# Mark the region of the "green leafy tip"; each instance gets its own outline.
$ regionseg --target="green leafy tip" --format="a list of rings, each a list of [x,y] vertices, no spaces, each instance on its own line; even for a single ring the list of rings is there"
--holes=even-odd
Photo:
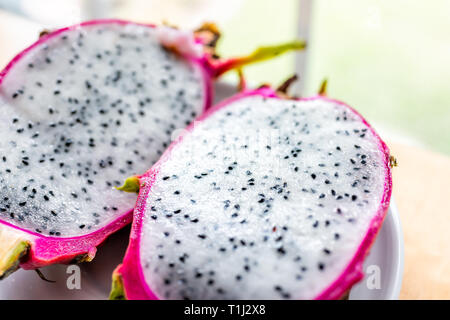
[[[261,61],[270,59],[280,55],[286,52],[294,50],[303,50],[306,46],[306,42],[297,40],[295,41],[286,43],[278,45],[270,46],[265,46],[258,48],[251,54],[245,57],[238,59],[243,66],[247,64]]]
[[[114,272],[112,276],[112,286],[111,291],[109,296],[109,300],[126,300],[123,284],[122,278],[119,273],[115,272]]]
[[[8,246],[8,243],[1,243],[5,246],[0,251],[0,280],[6,277],[15,271],[19,268],[20,260],[29,252],[30,244],[26,241],[19,241],[11,247]]]
[[[294,41],[285,43],[277,45],[269,46],[265,46],[258,48],[253,52],[246,56],[235,58],[228,59],[219,64],[216,68],[216,77],[221,75],[224,73],[233,69],[239,69],[247,65],[258,62],[271,59],[276,57],[287,52],[295,50],[303,50],[306,46],[306,42],[301,40],[296,40]]]
[[[140,185],[140,181],[138,177],[137,176],[134,176],[127,178],[122,186],[118,187],[114,187],[118,190],[131,193],[139,193]]]

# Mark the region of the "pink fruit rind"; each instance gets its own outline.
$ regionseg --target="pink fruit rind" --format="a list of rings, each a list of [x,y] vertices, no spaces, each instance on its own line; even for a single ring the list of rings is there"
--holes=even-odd
[[[0,221],[0,224],[16,230],[18,233],[22,233],[25,240],[29,241],[31,246],[26,260],[19,266],[24,269],[33,269],[57,263],[69,263],[80,256],[87,254],[93,259],[96,251],[96,247],[102,244],[109,235],[117,231],[132,221],[132,215],[133,209],[128,211],[104,227],[90,234],[82,236],[63,238],[43,236],[34,232],[22,229],[5,221]]]
[[[389,161],[389,149],[369,123],[354,109],[343,102],[318,95],[313,97],[297,99],[303,101],[321,99],[335,103],[346,107],[359,117],[361,121],[372,133],[377,140],[378,145],[384,156],[385,177],[382,200],[358,249],[342,273],[314,299],[321,300],[339,299],[357,282],[363,278],[363,263],[380,229],[389,206],[392,188],[392,179]],[[158,299],[155,293],[150,289],[146,283],[140,260],[140,240],[143,224],[143,218],[146,206],[145,200],[148,196],[162,163],[168,159],[173,148],[182,141],[184,136],[193,130],[195,126],[195,122],[170,145],[157,163],[146,173],[140,177],[141,185],[137,204],[135,208],[129,245],[122,264],[116,268],[115,273],[121,276],[124,286],[124,292],[127,298],[133,300]],[[233,102],[249,96],[278,97],[277,93],[267,85],[257,89],[243,92],[223,101],[207,111],[195,121],[202,121],[217,111]]]
[[[107,237],[132,222],[132,208],[126,212],[104,227],[92,233],[82,236],[65,238],[46,236],[27,230],[21,228],[4,221],[0,220],[0,224],[14,229],[23,234],[23,238],[29,242],[31,246],[26,260],[19,265],[24,269],[33,269],[56,263],[69,263],[80,256],[87,255],[91,258],[95,255],[96,247],[102,244]],[[62,34],[76,29],[80,27],[103,24],[136,25],[153,28],[157,25],[137,23],[116,19],[102,19],[89,21],[56,30],[39,38],[38,40],[15,56],[0,73],[0,91],[2,82],[8,74],[18,62],[38,46],[55,37]],[[204,105],[203,110],[207,110],[211,105],[213,97],[212,80],[213,70],[208,62],[208,58],[205,54],[202,58],[184,57],[192,63],[199,66],[203,76],[205,93]]]
[[[361,114],[351,107],[340,101],[320,96],[309,98],[305,100],[321,98],[344,106],[351,110],[354,114],[358,116],[364,125],[366,125],[376,139],[380,150],[384,155],[384,161],[385,177],[383,189],[383,195],[379,206],[361,243],[352,259],[343,272],[331,285],[315,298],[317,300],[327,300],[338,299],[356,283],[364,277],[363,264],[365,257],[369,254],[370,250],[386,216],[390,202],[392,190],[392,176],[390,164],[390,152],[388,147],[369,123],[365,120]]]
[[[55,30],[41,37],[34,43],[16,55],[6,66],[0,73],[0,86],[3,80],[16,63],[22,59],[28,53],[38,46],[44,43],[50,39],[62,34],[62,33],[74,30],[81,27],[93,25],[104,24],[134,25],[154,28],[158,26],[154,24],[137,23],[118,19],[99,19],[93,20]],[[208,60],[207,56],[205,55],[200,58],[186,57],[186,59],[195,64],[200,65],[204,79],[204,86],[206,94],[205,99],[204,110],[210,107],[212,99],[212,86],[211,84],[214,71]],[[197,38],[196,41],[200,41]]]
[[[134,216],[130,236],[130,241],[122,264],[117,267],[114,273],[119,274],[122,279],[124,290],[127,288],[133,288],[125,293],[128,300],[158,300],[158,298],[149,287],[145,285],[145,278],[140,263],[140,236],[142,228],[142,220],[146,205],[145,201],[158,172],[157,168],[153,167],[154,168],[140,177],[141,185],[137,202],[134,211]]]
[[[157,175],[161,164],[166,161],[175,145],[181,142],[185,134],[193,130],[195,126],[194,122],[185,129],[185,130],[165,151],[158,162],[153,165],[152,168],[140,177],[141,185],[137,202],[135,208],[129,244],[124,258],[122,264],[118,266],[114,272],[120,275],[122,279],[126,297],[130,300],[158,300],[157,295],[146,285],[143,271],[140,262],[140,238],[142,230],[142,222],[145,210],[146,204],[145,200],[149,193]],[[268,87],[263,87],[257,90],[247,91],[232,97],[218,104],[214,108],[210,108],[195,121],[202,121],[212,113],[232,102],[240,99],[246,96],[255,95],[261,95],[269,97],[276,96],[275,92]]]

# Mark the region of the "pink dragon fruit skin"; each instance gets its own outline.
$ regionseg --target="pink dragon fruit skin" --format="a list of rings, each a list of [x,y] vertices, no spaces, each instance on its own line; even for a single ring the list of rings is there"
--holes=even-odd
[[[139,177],[140,185],[139,197],[136,204],[129,245],[122,264],[117,267],[113,274],[113,283],[110,298],[115,299],[143,300],[150,299],[162,299],[151,287],[146,279],[141,260],[141,246],[145,212],[150,204],[146,201],[160,173],[161,165],[170,160],[172,150],[180,143],[182,143],[185,136],[190,134],[195,128],[194,122],[187,129],[176,141],[172,143],[158,162],[146,173]],[[321,100],[334,103],[345,108],[356,116],[361,122],[373,135],[376,141],[383,164],[384,176],[384,184],[380,204],[372,216],[369,226],[365,231],[356,251],[337,277],[328,283],[320,292],[308,298],[319,300],[325,300],[340,299],[350,290],[352,286],[363,278],[363,263],[381,227],[389,206],[392,186],[391,167],[391,159],[388,148],[368,122],[355,110],[343,102],[325,97],[323,94],[307,98],[295,99],[299,101],[314,101]],[[206,120],[217,112],[233,103],[246,98],[258,96],[268,98],[284,99],[274,90],[266,85],[258,89],[245,91],[220,103],[209,110],[197,120],[200,122]],[[247,300],[255,297],[242,297]]]
[[[24,228],[6,219],[0,219],[0,279],[15,271],[19,266],[24,269],[33,269],[52,264],[90,261],[95,257],[96,249],[108,236],[131,222],[133,209],[125,209],[121,208],[108,223],[100,228],[92,228],[89,232],[78,235],[66,237],[57,237],[51,234],[43,234],[36,232],[29,227]],[[163,38],[165,33],[169,32],[172,39],[167,44],[162,41],[163,45],[167,45],[169,49],[175,51],[195,70],[201,73],[202,80],[200,84],[203,88],[203,102],[197,115],[210,108],[213,95],[212,83],[220,75],[234,67],[239,66],[268,58],[267,54],[263,57],[257,57],[251,61],[240,58],[218,60],[212,58],[212,54],[207,52],[200,52],[198,46],[202,46],[202,39],[194,37],[191,33],[174,30],[167,31],[167,26],[159,35]],[[5,81],[8,77],[23,60],[30,56],[38,54],[43,45],[80,29],[99,26],[119,26],[124,28],[139,27],[152,29],[161,28],[154,25],[141,24],[120,20],[112,19],[90,21],[57,30],[43,36],[35,43],[18,54],[0,73],[0,98],[2,92],[6,92]],[[284,51],[299,48],[298,43]],[[158,158],[150,159],[154,163]],[[177,42],[181,43],[177,49]],[[188,50],[190,45],[193,50]],[[231,66],[230,61],[235,61]],[[186,120],[192,120],[193,116]],[[129,208],[133,206],[131,201]]]
[[[45,236],[39,234],[16,226],[3,220],[0,220],[0,236],[2,240],[7,239],[12,240],[15,245],[26,242],[26,248],[20,247],[19,251],[23,250],[28,251],[26,254],[26,259],[21,258],[20,267],[24,269],[33,269],[52,264],[89,261],[94,258],[96,251],[96,247],[102,243],[108,236],[131,222],[132,216],[132,209],[119,214],[114,220],[104,227],[89,234],[78,237],[60,238]],[[100,25],[117,24],[126,26],[135,23],[119,20],[95,20],[76,25],[60,29],[43,36],[36,42],[17,55],[13,59],[0,73],[0,89],[3,81],[18,62],[29,54],[36,48],[50,40],[80,27],[84,27],[94,25]],[[210,106],[212,98],[212,69],[207,68],[206,57],[197,58],[187,57],[192,64],[201,68],[204,79],[204,88],[205,96],[203,110],[206,110]],[[16,268],[18,264],[13,261],[24,254],[23,252],[17,252],[10,257],[14,260],[6,263],[9,264],[13,263],[10,271],[6,270],[5,276]],[[151,28],[155,28],[155,25],[147,25],[139,24]]]

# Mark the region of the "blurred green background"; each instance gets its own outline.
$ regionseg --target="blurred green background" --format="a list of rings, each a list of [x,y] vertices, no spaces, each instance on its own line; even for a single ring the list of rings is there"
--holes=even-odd
[[[314,94],[324,77],[329,79],[329,95],[345,101],[355,107],[372,122],[396,137],[431,149],[450,154],[450,1],[444,0],[423,1],[415,0],[316,0],[313,7],[306,75],[306,94]],[[296,36],[300,6],[300,2],[296,0],[263,1],[259,0],[246,0],[234,17],[222,25],[224,36],[219,48],[224,55],[242,54],[250,51],[258,44],[288,41]],[[279,83],[295,70],[294,54],[289,55],[263,65],[247,67],[245,73],[249,80],[255,83],[266,82]]]
[[[0,25],[0,40],[9,45],[1,49],[4,57],[13,55],[36,37],[37,29],[63,26],[94,18],[108,18],[115,17],[145,22],[157,22],[166,21],[191,30],[205,21],[216,21],[224,34],[218,48],[223,56],[244,55],[261,45],[278,43],[296,38],[299,28],[299,17],[306,12],[301,4],[312,3],[312,10],[305,72],[300,75],[305,87],[303,95],[313,95],[324,78],[329,78],[329,95],[348,103],[360,111],[388,141],[396,140],[450,154],[450,0],[421,1],[417,0],[226,0],[0,0],[0,7],[24,17],[31,23],[37,23],[39,27],[19,28],[12,37],[8,24]],[[246,68],[245,73],[250,83],[256,85],[266,82],[277,85],[297,71],[295,55],[291,53],[275,60]],[[232,80],[236,75],[228,75]]]

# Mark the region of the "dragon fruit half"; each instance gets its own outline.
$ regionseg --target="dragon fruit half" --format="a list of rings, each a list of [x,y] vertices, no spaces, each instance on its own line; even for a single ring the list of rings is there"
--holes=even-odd
[[[190,126],[166,151],[159,161],[145,174],[139,178],[140,188],[128,249],[122,264],[114,271],[111,298],[142,299],[337,299],[342,297],[354,283],[362,278],[362,263],[381,226],[390,202],[391,188],[391,175],[389,149],[361,115],[344,103],[320,95],[303,99],[288,99],[267,86],[235,96],[211,109]]]
[[[0,148],[1,152],[0,167],[0,279],[18,268],[32,269],[55,263],[90,261],[95,255],[96,247],[110,234],[131,221],[136,195],[119,192],[114,189],[124,177],[143,172],[158,159],[170,142],[172,132],[178,128],[183,128],[210,106],[212,95],[212,80],[228,70],[271,57],[288,50],[304,47],[302,42],[260,49],[247,57],[223,60],[214,58],[212,46],[217,39],[217,32],[206,43],[207,29],[201,29],[198,35],[164,26],[146,25],[117,20],[98,20],[58,30],[45,35],[14,58],[0,74]]]

